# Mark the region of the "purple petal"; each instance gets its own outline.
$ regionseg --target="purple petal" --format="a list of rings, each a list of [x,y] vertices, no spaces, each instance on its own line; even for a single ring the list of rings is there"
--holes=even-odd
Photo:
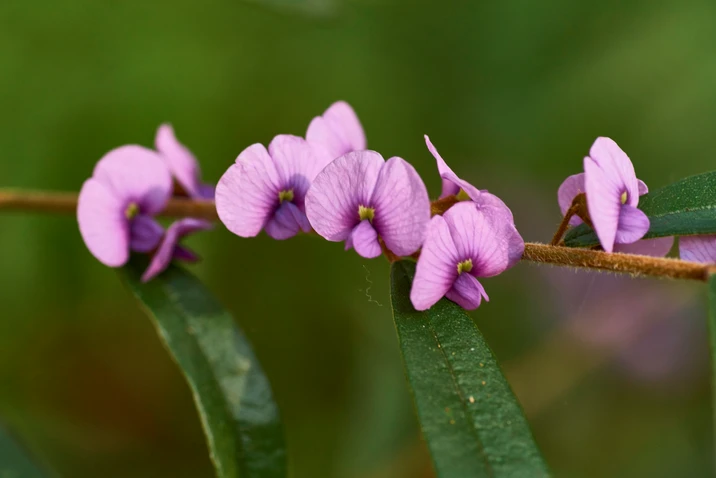
[[[663,257],[667,255],[673,246],[674,238],[672,237],[666,237],[662,238],[657,238],[640,240],[630,244],[615,244],[614,248],[614,252],[652,256],[655,257]]]
[[[424,135],[426,145],[430,152],[436,160],[439,174],[442,179],[442,190],[440,198],[452,195],[459,194],[460,186],[453,180],[458,178],[456,174],[451,169],[440,155],[430,140],[428,135]]]
[[[311,228],[309,223],[305,215],[296,205],[291,202],[286,201],[281,204],[272,217],[265,226],[266,233],[271,237],[277,240],[283,240],[295,236],[301,229],[305,232],[310,232]]]
[[[307,141],[316,146],[325,153],[324,165],[333,160],[350,152],[366,150],[366,140],[364,131],[354,110],[346,102],[340,101],[330,106],[323,115],[315,118],[311,121],[306,134]]]
[[[157,251],[154,255],[148,267],[142,277],[142,282],[147,282],[165,270],[169,265],[175,254],[178,243],[184,236],[203,230],[210,229],[212,226],[210,222],[204,220],[191,218],[186,218],[174,222],[167,230]],[[190,257],[194,254],[186,249],[178,253],[178,257],[184,257],[188,252]]]
[[[586,192],[585,185],[585,173],[580,173],[567,177],[565,180],[560,186],[558,190],[558,201],[562,215],[564,216],[571,205],[574,199],[578,194]],[[570,220],[569,224],[574,226],[582,223],[582,220],[578,216],[573,216]]]
[[[119,198],[102,183],[96,179],[90,178],[83,185],[79,194],[77,215],[80,232],[86,245],[92,254],[102,263],[110,267],[120,267],[127,262],[129,255],[129,222],[125,217],[126,202]]]
[[[136,202],[143,214],[154,215],[161,211],[165,206],[172,192],[172,180],[170,172],[160,155],[155,152],[143,147],[134,145],[129,145],[117,148],[107,153],[97,164],[93,173],[94,178],[105,185],[116,197],[130,202]]]
[[[386,162],[379,173],[372,196],[369,204],[376,209],[373,224],[389,250],[400,256],[407,256],[418,250],[424,242],[428,224],[430,220],[430,203],[426,187],[414,167],[401,158],[393,157]]]
[[[312,180],[321,170],[323,166],[306,140],[297,136],[289,135],[277,135],[268,146],[268,151],[274,163],[282,189],[292,189],[294,194],[293,202],[303,209],[304,199]]]
[[[253,237],[257,235],[271,217],[279,202],[279,194],[281,186],[279,175],[272,160],[262,144],[254,144],[245,149],[238,157],[235,164],[231,166],[221,178],[216,189],[216,205],[219,218],[231,232],[242,237]]]
[[[506,268],[509,269],[518,263],[521,259],[524,253],[525,244],[523,239],[514,225],[514,224],[502,222],[503,227],[497,236],[506,244],[506,246],[508,253],[508,263]]]
[[[482,298],[488,301],[490,301],[483,287],[475,277],[468,273],[464,273],[459,275],[452,288],[446,293],[446,297],[467,310],[473,310],[479,307]]]
[[[632,162],[626,154],[612,139],[604,137],[599,137],[595,141],[590,150],[590,156],[595,163],[603,171],[605,181],[611,182],[616,187],[620,190],[620,194],[625,191],[627,192],[627,203],[633,206],[637,206],[640,193],[638,181],[636,177]]]
[[[176,245],[174,251],[173,258],[176,260],[180,260],[186,262],[196,262],[199,260],[199,256],[195,252],[188,248],[184,246],[180,245]]]
[[[131,221],[130,230],[130,249],[137,252],[143,253],[147,253],[155,249],[161,240],[165,229],[150,216],[140,214]]]
[[[637,181],[638,183],[638,192],[640,196],[648,193],[648,188],[644,181],[638,179]]]
[[[171,125],[167,124],[162,124],[158,130],[155,139],[155,146],[157,150],[163,157],[172,173],[178,182],[190,197],[195,198],[201,198],[201,194],[200,169],[197,161],[193,154],[182,144],[178,141]]]
[[[683,236],[679,238],[679,246],[680,258],[684,260],[703,263],[716,263],[716,235],[701,235],[699,236]]]
[[[649,220],[645,213],[635,207],[625,203],[621,208],[618,227],[615,238],[615,243],[628,244],[638,241],[645,235],[649,228]]]
[[[585,178],[585,185],[588,210],[596,233],[604,250],[608,252],[612,252],[619,222],[619,217],[622,206],[621,202],[622,186],[607,178],[594,160],[586,156],[584,160]]]
[[[426,310],[439,301],[452,287],[458,275],[457,266],[460,260],[447,223],[443,217],[438,215],[433,217],[429,223],[427,235],[417,265],[410,296],[412,304],[416,310]]]
[[[361,151],[347,154],[337,159],[324,168],[312,183],[305,200],[306,214],[314,230],[327,240],[336,242],[346,240],[355,226],[360,222],[358,211],[360,205],[367,206],[380,171],[385,163],[381,155],[373,151]]]
[[[474,198],[468,193],[479,211],[483,212],[487,216],[493,220],[505,223],[514,224],[514,221],[512,213],[508,206],[497,196],[486,191],[478,191],[480,197]]]
[[[199,186],[199,199],[213,200],[215,197],[215,191],[216,187],[211,184],[204,183]]]
[[[355,248],[356,252],[363,257],[368,258],[374,258],[380,256],[382,252],[376,231],[368,220],[362,220],[353,230],[347,244],[350,243],[351,247]]]
[[[479,211],[470,202],[462,202],[453,206],[443,215],[449,228],[458,256],[458,263],[471,258],[473,265],[472,274],[478,277],[488,277],[497,275],[506,270],[510,263],[510,241],[515,239],[502,237],[503,230],[495,227],[488,217]]]

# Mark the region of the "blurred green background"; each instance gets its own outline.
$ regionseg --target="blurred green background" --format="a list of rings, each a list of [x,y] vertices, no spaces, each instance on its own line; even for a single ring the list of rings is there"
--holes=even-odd
[[[243,148],[279,133],[303,134],[311,118],[340,98],[352,103],[364,125],[370,148],[412,161],[436,197],[440,180],[421,136],[426,132],[459,175],[499,195],[511,206],[525,240],[547,241],[560,219],[555,190],[566,176],[580,171],[582,159],[597,135],[612,136],[633,159],[638,175],[654,189],[686,175],[713,169],[713,139],[716,128],[716,5],[713,0],[627,1],[323,0],[187,1],[2,0],[0,10],[0,187],[77,191],[97,161],[108,149],[131,142],[151,146],[157,126],[167,120],[202,162],[205,179],[215,182]],[[611,278],[523,264],[484,284],[492,300],[472,314],[503,365],[528,415],[538,441],[557,477],[709,476],[712,450],[704,295],[701,285]],[[2,213],[0,223],[0,416],[39,458],[66,477],[210,477],[212,473],[199,423],[187,387],[150,326],[113,271],[100,265],[83,246],[74,218]],[[194,269],[235,315],[263,361],[286,422],[293,478],[395,478],[432,477],[426,450],[419,437],[403,375],[389,304],[387,261],[366,261],[334,244],[303,237],[277,244],[265,236],[245,241],[220,228],[189,240],[205,260]]]

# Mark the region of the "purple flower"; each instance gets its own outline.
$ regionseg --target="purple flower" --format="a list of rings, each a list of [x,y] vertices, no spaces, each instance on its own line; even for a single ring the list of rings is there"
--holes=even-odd
[[[197,260],[193,253],[177,245],[180,238],[190,232],[206,228],[207,222],[190,219],[178,220],[165,234],[162,226],[155,221],[154,216],[164,209],[172,190],[172,180],[170,172],[160,155],[141,146],[129,145],[110,151],[98,162],[91,178],[85,181],[79,195],[77,215],[81,234],[90,252],[101,262],[110,267],[121,267],[128,261],[130,251],[150,253],[156,250],[149,267],[142,280],[147,281],[165,269],[173,258],[188,260]],[[198,228],[195,223],[202,223]]]
[[[322,166],[310,145],[302,138],[290,135],[279,135],[274,138],[267,150],[262,144],[254,144],[245,149],[222,177],[216,187],[216,204],[219,217],[230,231],[242,237],[254,237],[263,229],[274,239],[282,240],[295,236],[299,231],[310,232],[311,226],[305,214],[304,200],[312,181]]]
[[[495,228],[494,223],[486,213],[480,211],[468,202],[462,202],[453,206],[441,216],[434,216],[431,220],[418,262],[410,296],[414,307],[418,310],[427,310],[444,296],[471,311],[479,306],[482,298],[489,299],[477,277],[494,277],[510,267],[510,251],[517,249],[524,250],[524,243],[519,236],[503,236],[501,228]]]
[[[695,262],[708,263],[716,263],[716,235],[701,235],[699,236],[683,236],[679,238],[679,251],[681,259]]]
[[[666,255],[672,247],[673,237],[652,239],[640,241],[649,229],[649,218],[638,207],[639,196],[648,193],[648,188],[644,182],[637,179],[630,159],[612,139],[600,136],[590,148],[590,156],[584,158],[584,166],[585,172],[570,176],[563,182],[558,191],[558,200],[562,214],[566,213],[575,197],[582,192],[586,193],[589,214],[603,249],[608,252],[619,252],[660,256]],[[577,217],[570,219],[570,225],[578,225],[583,221]]]
[[[187,148],[177,140],[172,127],[168,124],[163,124],[158,129],[155,140],[155,144],[157,151],[161,154],[174,177],[181,188],[188,196],[194,199],[214,199],[214,186],[201,182],[201,174],[199,163],[189,149]]]
[[[357,115],[348,103],[340,101],[330,106],[322,116],[316,117],[310,122],[306,135],[306,140],[314,147],[324,166],[333,160],[350,152],[366,150],[366,137]]]
[[[423,242],[430,217],[430,203],[425,185],[413,167],[401,158],[394,157],[386,161],[375,151],[361,151],[345,154],[329,164],[315,179],[306,197],[306,208],[309,221],[317,233],[329,241],[346,241],[346,249],[353,247],[362,257],[373,258],[381,254],[380,237],[391,252],[400,256],[410,255],[419,249]]]
[[[438,171],[442,180],[442,190],[441,199],[455,194],[460,200],[464,194],[471,201],[478,210],[482,212],[491,223],[492,227],[500,231],[499,236],[505,240],[508,245],[514,246],[509,255],[509,266],[511,267],[519,261],[523,252],[523,241],[516,228],[511,210],[500,198],[486,190],[480,190],[468,182],[459,178],[447,164],[432,143],[427,135],[424,135],[426,144],[437,163]]]

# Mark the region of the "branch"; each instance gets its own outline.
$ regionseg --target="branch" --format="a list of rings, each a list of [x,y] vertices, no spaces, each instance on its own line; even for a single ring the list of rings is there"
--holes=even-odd
[[[714,266],[675,259],[616,253],[549,245],[537,243],[526,243],[522,260],[538,263],[630,274],[634,275],[678,279],[706,281],[709,274],[714,272]],[[77,195],[73,193],[59,193],[24,191],[0,191],[0,211],[26,211],[52,213],[76,214],[77,202]],[[187,198],[172,198],[159,216],[168,217],[193,217],[216,221],[218,217],[214,201],[194,200]],[[439,213],[454,203],[450,198],[434,202],[432,210]]]

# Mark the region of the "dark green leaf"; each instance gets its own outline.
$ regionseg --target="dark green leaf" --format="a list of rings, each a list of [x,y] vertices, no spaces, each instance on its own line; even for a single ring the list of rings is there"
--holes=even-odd
[[[179,267],[171,266],[165,273],[146,284],[140,283],[140,277],[146,266],[146,261],[136,257],[123,270],[123,276],[134,294],[143,304],[166,347],[185,376],[191,389],[207,439],[210,454],[219,478],[271,478],[285,477],[287,473],[286,452],[283,429],[269,383],[245,336],[230,316],[194,276]]]
[[[521,408],[485,340],[469,316],[457,305],[444,298],[428,311],[418,312],[412,306],[409,297],[415,263],[403,261],[393,264],[391,271],[392,307],[406,371],[422,431],[430,451],[437,474],[440,478],[489,477],[537,477],[550,476],[547,467],[537,447]]]
[[[639,208],[650,218],[650,228],[644,238],[706,234],[716,234],[716,170],[686,178],[640,197]],[[572,247],[585,247],[597,245],[599,241],[595,233],[587,226],[583,224],[570,230],[565,237],[565,245]]]
[[[22,448],[4,428],[0,425],[0,478],[45,478],[52,475],[44,472],[40,467],[35,464],[26,450]]]

